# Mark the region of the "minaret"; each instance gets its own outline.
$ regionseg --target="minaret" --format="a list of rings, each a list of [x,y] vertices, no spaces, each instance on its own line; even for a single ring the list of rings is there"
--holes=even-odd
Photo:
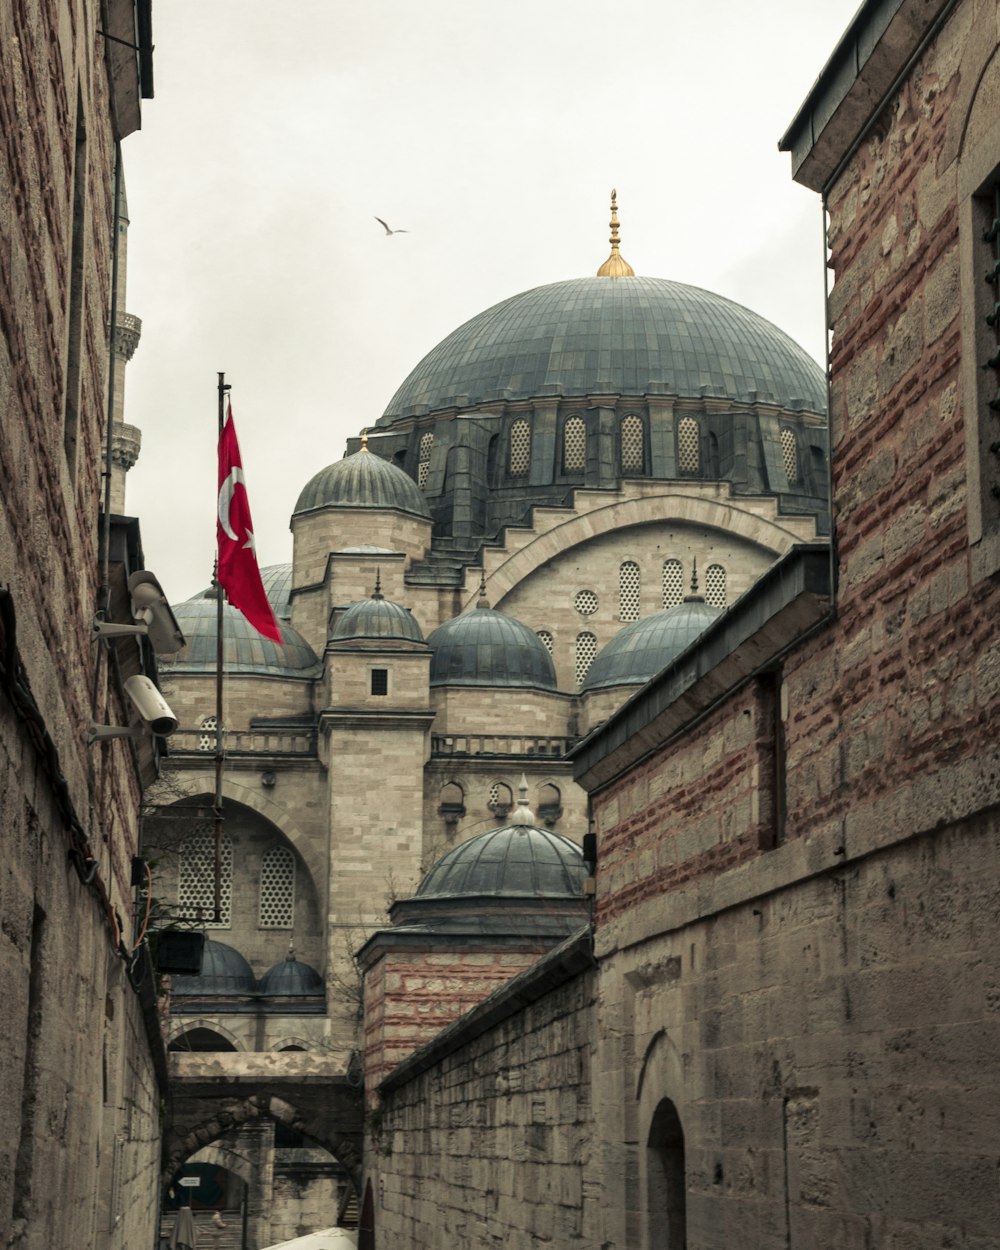
[[[124,422],[124,403],[125,369],[137,346],[141,335],[141,319],[124,311],[126,290],[128,213],[125,190],[123,182],[117,228],[118,250],[117,313],[115,331],[113,337],[114,363],[114,388],[110,509],[113,514],[123,514],[125,506],[125,478],[128,471],[137,461],[141,444],[141,433],[139,429]]]
[[[611,219],[609,223],[611,231],[610,240],[611,252],[608,258],[597,271],[597,276],[609,277],[613,278],[627,276],[635,276],[635,272],[629,263],[620,255],[619,246],[619,225],[617,211],[617,200],[616,189],[611,190]]]

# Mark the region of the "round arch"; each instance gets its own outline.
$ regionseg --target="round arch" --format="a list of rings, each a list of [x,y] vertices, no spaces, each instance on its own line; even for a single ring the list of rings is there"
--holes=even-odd
[[[242,1051],[246,1048],[243,1043],[235,1034],[220,1023],[217,1018],[200,1018],[178,1017],[175,1022],[171,1022],[167,1040],[168,1046],[179,1040],[183,1036],[197,1029],[201,1029],[214,1033],[230,1043],[235,1051]]]
[[[325,900],[327,884],[325,860],[317,851],[313,843],[279,805],[267,797],[265,793],[241,783],[224,777],[223,782],[223,800],[229,799],[260,816],[271,825],[278,843],[287,840],[301,860],[310,876],[318,900]],[[211,808],[215,796],[200,788],[196,788],[163,807],[167,808],[199,802]]]
[[[684,1124],[687,1118],[683,1095],[684,1087],[682,1058],[666,1030],[661,1029],[654,1035],[646,1049],[638,1073],[635,1095],[637,1105],[639,1193],[642,1213],[642,1250],[650,1250],[660,1242],[653,1240],[654,1229],[670,1228],[669,1246],[685,1244],[683,1229],[685,1220]]]
[[[668,522],[712,529],[750,544],[777,558],[795,544],[815,539],[815,523],[812,517],[779,517],[776,499],[764,499],[765,515],[749,510],[730,497],[719,498],[677,489],[649,493],[638,484],[639,495],[625,499],[619,498],[586,512],[557,523],[530,537],[514,553],[488,548],[485,556],[488,569],[486,576],[487,595],[493,606],[502,608],[503,599],[535,571],[578,546],[619,529],[650,524],[661,525]],[[479,594],[479,570],[469,570],[461,610],[474,606]],[[490,571],[491,556],[498,561]]]
[[[360,1192],[361,1172],[361,1157],[355,1138],[347,1134],[341,1135],[330,1131],[314,1117],[284,1099],[262,1093],[243,1098],[219,1099],[213,1113],[183,1125],[173,1124],[165,1136],[161,1182],[167,1185],[179,1167],[195,1153],[214,1144],[224,1133],[249,1121],[266,1116],[310,1138],[327,1151],[343,1166],[356,1190]],[[226,1148],[217,1146],[220,1151]]]

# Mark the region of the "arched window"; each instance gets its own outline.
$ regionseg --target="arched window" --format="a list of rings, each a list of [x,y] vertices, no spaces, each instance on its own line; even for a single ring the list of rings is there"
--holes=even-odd
[[[551,656],[554,652],[554,643],[553,636],[549,630],[538,630],[537,635]]]
[[[568,418],[565,423],[563,433],[563,473],[569,473],[584,472],[586,465],[586,430],[584,420],[580,417],[575,415]]]
[[[421,435],[418,446],[417,484],[422,488],[426,486],[429,470],[431,454],[434,438],[433,433],[429,431]]]
[[[464,792],[462,787],[458,782],[449,781],[440,789],[438,813],[445,819],[446,823],[454,823],[461,817],[465,815]]]
[[[216,731],[218,723],[216,715],[209,715],[201,718],[199,725],[199,731],[198,750],[207,752],[216,750]],[[226,728],[225,724],[222,725],[224,732]]]
[[[537,805],[537,813],[538,819],[544,822],[547,826],[552,827],[562,814],[561,795],[559,788],[551,782],[543,785],[538,792]]]
[[[635,414],[623,416],[620,427],[620,465],[622,473],[643,473],[645,465],[644,431],[642,418]]]
[[[691,417],[683,417],[678,424],[677,437],[678,449],[677,453],[679,470],[682,475],[693,476],[700,474],[701,464],[699,427],[697,421]]]
[[[683,574],[681,560],[674,558],[669,558],[664,561],[662,572],[662,605],[664,609],[679,605],[684,599]]]
[[[224,832],[221,837],[220,902],[220,921],[214,921],[214,898],[215,860],[214,826],[209,822],[200,822],[193,833],[181,843],[179,854],[178,900],[180,911],[185,918],[199,919],[205,929],[229,928],[231,924],[232,876],[233,851],[230,837]]]
[[[488,807],[495,816],[504,817],[512,808],[512,793],[510,787],[502,782],[494,782],[490,787],[488,801]]]
[[[725,568],[720,564],[715,563],[708,566],[705,573],[705,601],[708,605],[721,608],[725,607],[727,603],[727,577]]]
[[[646,1146],[647,1179],[646,1212],[648,1244],[682,1250],[686,1245],[686,1198],[685,1155],[683,1130],[674,1102],[665,1098],[658,1105],[652,1119]]]
[[[619,570],[619,614],[621,622],[629,622],[638,620],[640,615],[640,572],[639,565],[634,561],[629,560],[622,563]]]
[[[597,638],[593,633],[585,631],[577,635],[575,643],[575,672],[578,688],[581,688],[597,652]]]
[[[510,447],[509,470],[512,477],[527,476],[530,467],[531,445],[531,432],[529,422],[522,417],[513,422],[510,433]]]
[[[785,425],[780,432],[780,442],[784,466],[789,485],[799,482],[800,478],[797,445],[795,430],[791,427]]]
[[[259,906],[259,927],[264,928],[292,928],[294,919],[295,861],[293,853],[285,846],[274,846],[264,854],[261,867]]]

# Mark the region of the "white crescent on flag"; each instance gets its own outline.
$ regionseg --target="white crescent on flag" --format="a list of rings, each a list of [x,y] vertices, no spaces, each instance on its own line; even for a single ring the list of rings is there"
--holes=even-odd
[[[218,517],[220,525],[227,536],[233,541],[237,541],[237,536],[231,527],[230,520],[230,507],[236,484],[241,483],[245,484],[242,468],[234,465],[220,487],[218,499]]]

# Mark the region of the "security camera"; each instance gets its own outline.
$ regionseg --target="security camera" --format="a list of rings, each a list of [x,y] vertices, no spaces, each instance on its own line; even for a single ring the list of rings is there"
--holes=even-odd
[[[155,734],[167,736],[175,732],[179,726],[179,722],[159,690],[149,678],[143,675],[134,675],[123,682],[126,693],[147,727]]]
[[[156,654],[173,655],[184,647],[185,640],[162,589],[154,575],[147,570],[138,570],[128,577],[128,586],[132,599],[132,613],[135,620],[147,627],[148,636]]]
[[[128,577],[128,586],[131,596],[134,625],[98,620],[94,622],[93,631],[94,637],[147,636],[157,655],[171,655],[181,650],[185,644],[185,639],[162,590],[155,576],[147,570],[138,570]]]

